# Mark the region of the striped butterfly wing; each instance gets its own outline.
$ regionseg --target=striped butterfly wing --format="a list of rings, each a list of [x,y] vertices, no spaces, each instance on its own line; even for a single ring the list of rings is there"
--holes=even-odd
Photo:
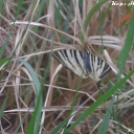
[[[101,80],[100,79],[104,77],[107,73],[111,71],[111,68],[109,64],[107,63],[102,59],[101,58],[89,53],[88,51],[87,51],[89,54],[89,59],[91,64],[90,65],[92,72],[91,71],[92,75],[97,82]],[[86,61],[85,64],[87,64]]]
[[[89,51],[87,51],[87,50],[83,52],[81,51],[69,49],[70,50],[60,50],[53,53],[53,56],[62,64],[67,68],[72,71],[77,75],[83,77],[81,78],[86,78],[90,76],[93,79],[97,82],[99,82],[101,78],[103,78],[110,70],[111,72],[111,67],[102,59],[94,55],[89,53]]]
[[[53,55],[63,66],[72,71],[77,75],[83,77],[81,78],[85,78],[89,77],[88,68],[86,68],[83,58],[83,54],[85,54],[80,51],[70,49],[68,50],[60,50],[53,53]]]

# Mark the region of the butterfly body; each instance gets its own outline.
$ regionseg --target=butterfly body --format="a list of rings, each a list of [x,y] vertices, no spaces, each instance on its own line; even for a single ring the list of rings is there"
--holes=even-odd
[[[95,56],[97,55],[92,54],[87,50],[84,51],[84,52],[76,50],[70,49],[63,49],[65,50],[60,50],[53,53],[53,56],[64,66],[68,69],[72,71],[77,75],[82,77],[83,78],[88,78],[89,76],[97,82],[99,82],[101,78],[103,78],[107,73],[111,71],[111,68],[109,64],[104,61],[104,60],[99,57]]]

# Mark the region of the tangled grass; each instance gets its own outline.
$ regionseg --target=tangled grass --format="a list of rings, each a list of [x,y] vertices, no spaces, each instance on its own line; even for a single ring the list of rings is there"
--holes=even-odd
[[[0,102],[1,106],[0,111],[0,129],[1,133],[5,133],[50,134],[64,133],[73,134],[100,134],[104,133],[111,134],[119,134],[134,133],[134,117],[133,113],[134,97],[133,93],[134,91],[134,75],[132,75],[134,66],[133,35],[133,25],[134,21],[133,12],[133,5],[127,6],[112,5],[110,1],[105,0],[101,0],[98,2],[94,0],[74,0],[70,1],[50,0],[49,1],[41,0],[25,1],[21,0],[17,1],[13,0],[0,1],[1,8],[0,13],[1,24],[0,29],[0,44],[1,48],[0,53],[1,78],[0,87]],[[85,80],[83,80],[59,64],[52,56],[52,52],[62,49],[74,49],[83,51],[87,46],[92,53],[106,60],[113,69],[103,81],[105,87],[103,90],[99,90],[96,86],[95,81],[90,78]],[[116,3],[125,3],[121,0]]]

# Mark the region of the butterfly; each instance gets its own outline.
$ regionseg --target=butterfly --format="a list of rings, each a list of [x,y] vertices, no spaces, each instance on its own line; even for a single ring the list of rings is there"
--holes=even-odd
[[[65,50],[61,50],[54,52],[53,51],[53,56],[65,67],[73,72],[77,75],[85,79],[86,78],[90,77],[96,81],[98,87],[100,86],[101,80],[106,74],[112,70],[109,64],[104,61],[104,60],[99,57],[95,55],[90,53],[88,50],[82,51],[75,50],[71,49],[63,49]]]

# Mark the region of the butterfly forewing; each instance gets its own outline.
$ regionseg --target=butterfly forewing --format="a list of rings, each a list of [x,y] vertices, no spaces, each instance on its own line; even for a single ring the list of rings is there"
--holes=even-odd
[[[111,71],[111,67],[102,59],[94,55],[89,53],[89,51],[84,51],[84,52],[76,50],[69,49],[67,50],[60,50],[53,53],[53,56],[64,66],[75,73],[77,75],[83,77],[81,78],[85,78],[89,77],[89,76],[97,81],[98,81],[102,78],[110,71]]]
[[[82,53],[81,51],[71,50],[60,50],[58,51],[53,53],[53,56],[64,66],[75,73],[77,75],[83,77],[81,78],[85,78],[89,76],[85,67],[84,61],[83,60]]]

